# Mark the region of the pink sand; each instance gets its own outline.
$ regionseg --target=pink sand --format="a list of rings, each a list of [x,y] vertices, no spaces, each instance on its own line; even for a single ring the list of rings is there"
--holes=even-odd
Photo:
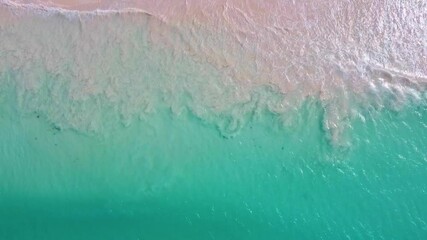
[[[116,10],[130,8],[139,9],[166,20],[181,20],[214,21],[220,18],[224,18],[232,24],[241,21],[240,25],[252,22],[255,24],[265,24],[294,17],[298,11],[296,5],[292,3],[286,3],[276,0],[267,1],[249,0],[217,0],[213,1],[209,0],[171,0],[167,1],[163,0],[158,1],[148,0],[11,0],[13,1],[5,0],[19,4],[33,4],[52,7],[56,7],[69,10],[90,11],[99,9],[103,10],[114,9]],[[322,4],[319,4],[319,11]]]

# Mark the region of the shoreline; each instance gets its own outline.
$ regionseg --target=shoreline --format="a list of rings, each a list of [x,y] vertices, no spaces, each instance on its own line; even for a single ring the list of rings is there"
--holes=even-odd
[[[68,11],[90,12],[100,10],[113,10],[113,9],[106,8],[105,4],[101,4],[100,5],[101,1],[95,1],[98,2],[96,5],[94,1],[86,3],[72,3],[77,1],[68,0],[68,1],[55,0],[53,1],[21,1],[1,0],[0,3],[3,4],[10,5],[18,7],[32,7],[41,8],[58,9]],[[114,9],[119,10],[121,9]]]
[[[273,26],[277,20],[280,22],[284,20],[282,14],[284,14],[291,18],[297,19],[295,12],[301,7],[296,4],[286,4],[276,0],[269,3],[258,3],[257,0],[250,0],[243,2],[236,0],[218,0],[213,2],[201,0],[193,0],[165,2],[153,2],[149,0],[130,0],[125,3],[115,0],[101,0],[97,1],[79,0],[0,0],[0,5],[24,9],[41,9],[47,11],[52,10],[65,13],[110,13],[133,12],[143,12],[159,18],[164,21],[177,22],[197,22],[205,24],[217,25],[218,19],[224,19],[223,24],[227,24],[239,26],[243,26],[247,24],[255,26]],[[77,3],[81,1],[86,1],[86,3]]]
[[[69,13],[88,14],[97,13],[95,14],[104,13],[123,13],[134,12],[138,13],[138,12],[150,14],[143,9],[126,7],[127,8],[115,9],[100,9],[102,8],[91,9],[65,8],[58,5],[46,5],[34,3],[18,3],[13,1],[5,0],[0,0],[0,6],[4,6],[8,8],[26,9],[44,11],[52,11],[64,13]]]

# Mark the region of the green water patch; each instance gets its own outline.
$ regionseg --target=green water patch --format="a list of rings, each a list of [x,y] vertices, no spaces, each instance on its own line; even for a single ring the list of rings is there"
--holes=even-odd
[[[410,107],[400,112],[384,111],[362,120],[354,120],[348,130],[352,145],[344,148],[331,145],[322,126],[322,107],[314,101],[307,103],[296,112],[291,125],[283,125],[281,116],[266,112],[257,114],[233,137],[224,137],[215,125],[205,122],[186,111],[177,116],[165,108],[126,127],[116,127],[101,135],[85,133],[61,128],[52,124],[41,114],[19,114],[13,105],[3,104],[0,116],[0,238],[5,239],[252,239],[421,239],[427,238],[427,181],[427,158],[426,154],[427,132],[427,109],[423,107]]]

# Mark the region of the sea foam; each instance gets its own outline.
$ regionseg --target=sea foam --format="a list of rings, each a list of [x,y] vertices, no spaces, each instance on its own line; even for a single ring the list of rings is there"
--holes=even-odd
[[[0,10],[0,68],[2,88],[13,87],[20,110],[25,113],[37,112],[62,129],[69,128],[87,132],[102,132],[120,122],[126,126],[163,106],[178,114],[188,111],[207,122],[216,124],[225,137],[234,136],[248,120],[265,111],[281,116],[284,124],[288,123],[293,111],[309,100],[319,101],[324,110],[323,127],[333,143],[340,144],[343,133],[348,126],[348,120],[357,117],[364,119],[376,111],[386,108],[398,111],[409,104],[425,104],[427,81],[427,34],[425,29],[427,4],[414,1],[364,4],[362,0],[350,4],[339,1],[330,1],[317,5],[305,3],[284,3],[268,17],[261,20],[247,9],[230,8],[226,5],[220,10],[177,18],[161,16],[139,9],[79,11],[1,1]]]

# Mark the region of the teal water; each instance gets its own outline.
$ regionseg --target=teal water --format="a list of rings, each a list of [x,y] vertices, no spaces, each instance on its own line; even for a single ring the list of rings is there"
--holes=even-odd
[[[259,113],[233,138],[224,138],[214,125],[204,122],[187,112],[177,116],[163,109],[127,127],[116,128],[107,135],[84,134],[77,131],[59,129],[37,114],[19,114],[15,106],[3,98],[0,122],[0,239],[425,239],[427,235],[427,157],[426,153],[427,133],[427,107],[409,107],[399,112],[383,111],[363,121],[354,119],[347,134],[351,142],[350,146],[338,147],[330,144],[322,127],[322,107],[314,101],[308,101],[296,113],[292,126],[284,127],[275,114]]]

